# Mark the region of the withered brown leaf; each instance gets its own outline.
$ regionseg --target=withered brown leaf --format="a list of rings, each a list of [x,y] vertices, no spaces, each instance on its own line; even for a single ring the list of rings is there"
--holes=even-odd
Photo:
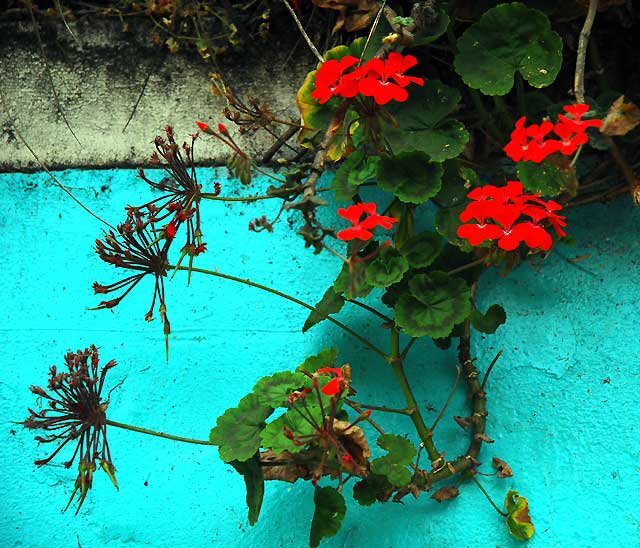
[[[492,460],[492,465],[498,472],[498,477],[503,478],[512,477],[513,475],[512,470],[508,464],[504,461],[494,456]]]
[[[438,502],[442,502],[449,499],[456,498],[459,494],[459,489],[454,486],[444,486],[438,490],[430,497]]]

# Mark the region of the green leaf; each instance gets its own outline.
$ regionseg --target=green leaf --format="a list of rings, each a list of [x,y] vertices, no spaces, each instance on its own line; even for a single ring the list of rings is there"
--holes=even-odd
[[[412,45],[413,47],[428,44],[436,40],[445,33],[450,21],[449,17],[445,10],[439,10],[437,16],[420,28],[420,30],[414,35],[414,39]]]
[[[563,189],[563,187],[568,186],[571,178],[570,171],[564,173],[547,159],[540,163],[528,162],[517,162],[517,174],[525,189],[531,192],[540,194],[544,196],[553,197],[558,195]]]
[[[344,304],[345,300],[333,287],[329,287],[319,302],[315,306],[316,310],[311,311],[303,326],[302,331],[304,333],[317,324],[326,319],[329,315],[334,314],[339,312]]]
[[[465,281],[460,278],[454,278],[443,272],[436,271],[429,274],[418,274],[409,281],[409,291],[402,294],[395,305],[395,320],[407,334],[416,337],[427,335],[434,338],[440,338],[447,337],[451,332],[455,324],[464,320],[470,313],[470,291]]]
[[[337,348],[332,347],[321,350],[318,354],[308,357],[297,369],[298,371],[303,370],[314,373],[318,368],[334,367],[337,358],[338,352]]]
[[[473,325],[480,332],[488,334],[493,334],[499,326],[505,323],[506,319],[506,314],[502,306],[495,304],[490,306],[486,313],[482,314],[479,310],[474,307],[470,314],[470,318]]]
[[[270,416],[273,411],[272,407],[264,404],[257,394],[249,394],[241,400],[236,408],[229,409],[218,418],[216,426],[210,431],[210,440],[214,445],[218,445],[221,459],[225,462],[238,461],[243,462],[251,458],[260,447],[260,434],[265,425],[266,418]]]
[[[371,463],[371,471],[375,474],[386,476],[391,484],[398,487],[406,486],[411,480],[412,474],[405,466],[411,463],[416,453],[416,449],[412,443],[401,436],[389,434],[383,434],[378,438],[377,443],[380,447],[388,451],[387,455],[374,459]]]
[[[423,268],[429,266],[438,256],[442,249],[442,240],[441,236],[434,232],[428,231],[424,231],[414,236],[405,243],[401,250],[402,255],[406,258],[410,266],[416,268]]]
[[[454,159],[443,162],[444,172],[442,178],[442,186],[435,198],[439,203],[449,207],[460,204],[465,201],[468,194],[474,187],[479,185],[478,175],[473,170],[462,166],[457,159]]]
[[[373,504],[378,500],[379,500],[378,495],[384,496],[388,490],[392,487],[390,483],[384,475],[378,475],[370,473],[368,476],[354,484],[353,491],[354,500],[357,500],[360,505],[369,506]]]
[[[305,450],[306,444],[298,445],[284,435],[284,427],[290,428],[294,432],[296,436],[304,436],[311,435],[314,431],[313,426],[307,421],[295,410],[290,410],[268,424],[261,432],[261,446],[265,448],[270,448],[276,453],[287,451],[291,453],[298,453]],[[313,408],[314,416],[320,416],[319,410]]]
[[[440,162],[460,155],[469,139],[469,134],[461,123],[453,119],[443,120],[446,116],[454,110],[460,99],[460,92],[434,79],[426,81],[424,87],[413,86],[406,102],[392,104],[388,109],[399,127],[390,126],[385,129],[385,135],[395,153],[410,151],[420,151],[428,154],[432,161]]]
[[[401,280],[404,274],[408,270],[409,265],[406,259],[395,250],[388,248],[380,253],[377,257],[367,264],[365,275],[366,282],[375,287],[382,288],[387,287]]]
[[[457,42],[458,52],[454,60],[454,68],[468,86],[478,90],[487,95],[504,95],[510,91],[513,86],[515,72],[518,71],[529,84],[538,88],[551,84],[555,79],[560,69],[562,61],[562,39],[557,33],[551,30],[550,21],[544,13],[530,8],[519,2],[500,5],[485,12],[480,19],[466,30]]]
[[[273,374],[273,375],[264,377],[257,382],[253,389],[253,393],[258,395],[262,404],[275,408],[284,406],[286,400],[291,392],[305,385],[307,377],[303,374],[299,372],[293,372],[286,371]]]
[[[248,509],[248,520],[250,525],[254,525],[258,519],[264,495],[264,481],[262,469],[258,452],[252,458],[243,462],[237,461],[231,461],[230,463],[244,478],[246,489],[246,501]]]
[[[435,221],[435,226],[438,233],[442,236],[450,243],[459,247],[464,252],[470,252],[473,248],[466,239],[459,238],[457,235],[457,230],[462,223],[459,218],[460,214],[467,208],[466,202],[455,206],[438,210]],[[481,243],[481,246],[486,245]]]
[[[429,156],[422,152],[415,151],[400,153],[394,156],[383,156],[379,163],[377,173],[377,183],[383,190],[394,193],[401,201],[417,204],[421,204],[437,194],[440,189],[443,170],[441,164],[429,162]]]
[[[336,200],[341,201],[349,201],[358,191],[358,186],[366,182],[376,175],[377,166],[380,158],[377,156],[366,156],[364,147],[359,147],[346,158],[336,172],[331,184],[331,186],[334,191]]]
[[[505,500],[505,507],[508,514],[506,521],[507,526],[511,534],[518,540],[528,540],[534,535],[534,526],[529,515],[529,508],[527,499],[518,495],[517,491],[509,490]]]
[[[349,266],[345,263],[333,286],[334,290],[338,293],[343,293],[345,299],[353,299],[361,297],[366,297],[371,291],[373,287],[365,281],[365,264],[361,262],[352,265],[353,272],[350,276]]]
[[[311,526],[310,537],[310,548],[316,548],[323,538],[334,536],[339,530],[346,512],[346,505],[343,496],[333,487],[328,486],[326,487],[316,487],[314,496],[315,510]]]

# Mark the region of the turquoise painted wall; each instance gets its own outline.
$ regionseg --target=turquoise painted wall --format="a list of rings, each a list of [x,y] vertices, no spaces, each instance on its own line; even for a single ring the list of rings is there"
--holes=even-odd
[[[119,365],[108,376],[109,387],[124,379],[123,386],[112,393],[109,419],[190,437],[206,438],[217,416],[238,401],[260,377],[297,366],[306,356],[332,344],[341,347],[340,360],[351,363],[360,400],[393,406],[402,404],[386,365],[327,321],[302,335],[306,311],[274,296],[220,279],[195,276],[188,288],[181,273],[166,285],[172,330],[169,365],[165,363],[162,329],[158,322],[146,323],[143,318],[152,294],[148,282],[138,288],[115,310],[88,311],[99,301],[90,284],[117,280],[119,272],[102,263],[91,249],[102,228],[43,175],[0,174],[0,226],[4,244],[0,317],[3,350],[0,365],[1,476],[0,481],[0,546],[38,548],[199,547],[306,547],[314,499],[309,484],[268,484],[261,519],[255,527],[247,526],[243,480],[219,460],[216,448],[180,444],[112,428],[109,437],[121,489],[118,493],[101,471],[79,515],[62,514],[76,475],[59,464],[37,470],[32,461],[50,454],[11,420],[23,420],[35,400],[27,387],[45,384],[49,365],[62,363],[65,352],[95,344],[101,347],[102,360],[116,359]],[[536,267],[525,264],[504,279],[494,270],[484,276],[478,290],[479,306],[503,303],[509,319],[493,336],[474,336],[472,352],[483,370],[501,347],[505,351],[488,382],[489,410],[487,434],[496,440],[480,454],[486,471],[494,454],[510,463],[516,476],[502,480],[488,478],[483,485],[500,502],[510,487],[528,497],[537,531],[529,548],[640,547],[639,350],[637,311],[640,216],[625,197],[606,205],[593,205],[569,212],[568,227],[579,243],[577,248],[562,246]],[[313,255],[284,221],[273,234],[247,232],[248,221],[263,214],[273,215],[277,203],[230,204],[206,203],[203,229],[210,249],[197,264],[274,286],[312,303],[317,301],[341,266],[331,254]],[[328,548],[369,547],[507,548],[519,546],[475,486],[465,485],[458,499],[440,505],[427,497],[365,508],[350,500],[341,533],[322,544]],[[87,206],[116,223],[124,205],[147,202],[148,192],[132,171],[67,171],[59,175]],[[455,376],[455,354],[422,341],[411,349],[408,374],[424,407],[441,407]],[[464,390],[459,389],[437,433],[437,442],[451,458],[462,452],[468,440],[450,416],[467,413]],[[377,319],[357,308],[345,308],[340,318],[384,346]],[[214,180],[222,181],[225,196],[248,191],[227,180],[224,170],[202,169],[199,180],[210,187]],[[403,416],[378,416],[388,430],[412,435],[411,425]],[[261,194],[269,181],[259,180],[248,190]],[[586,254],[591,257],[574,265],[565,259]],[[339,222],[326,208],[324,220]],[[437,412],[425,410],[428,423]]]

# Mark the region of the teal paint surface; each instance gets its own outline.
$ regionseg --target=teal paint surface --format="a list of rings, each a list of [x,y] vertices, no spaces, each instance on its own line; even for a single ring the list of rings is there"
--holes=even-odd
[[[101,300],[91,289],[92,282],[111,283],[123,273],[102,263],[92,250],[102,227],[42,175],[0,174],[1,227],[4,245],[0,323],[3,350],[0,365],[1,474],[0,483],[0,546],[39,548],[193,547],[307,547],[314,497],[309,483],[268,483],[260,521],[248,527],[243,480],[217,457],[217,448],[182,444],[111,428],[108,437],[121,488],[118,493],[100,470],[80,514],[63,513],[77,473],[60,465],[71,455],[62,453],[53,466],[36,469],[32,460],[50,455],[48,446],[38,448],[32,433],[8,421],[26,419],[28,406],[36,404],[28,385],[45,385],[50,364],[62,365],[64,353],[96,343],[103,363],[115,358],[119,365],[108,374],[107,389],[124,380],[111,396],[109,419],[184,436],[205,439],[218,416],[247,393],[258,379],[276,371],[295,368],[305,357],[327,346],[340,346],[339,361],[351,363],[360,401],[391,406],[404,404],[386,364],[328,321],[301,334],[307,311],[277,297],[221,279],[194,275],[190,287],[183,272],[167,283],[167,304],[172,327],[169,364],[165,363],[162,328],[158,320],[147,324],[143,318],[153,291],[146,280],[114,310],[88,311]],[[536,531],[529,548],[640,547],[639,345],[637,316],[640,215],[625,198],[607,205],[593,205],[568,213],[568,227],[579,243],[576,248],[561,246],[541,264],[523,265],[503,279],[495,269],[484,275],[477,292],[481,310],[496,302],[506,307],[507,323],[491,336],[474,335],[472,354],[483,371],[499,349],[505,349],[487,384],[489,414],[486,433],[496,442],[482,447],[482,470],[489,473],[492,455],[507,461],[515,471],[513,479],[482,478],[484,486],[500,504],[510,487],[528,498]],[[248,221],[263,214],[273,218],[278,204],[265,201],[252,204],[204,203],[203,230],[210,249],[195,264],[273,286],[311,303],[316,303],[341,267],[329,252],[315,256],[283,221],[272,234],[248,232]],[[328,548],[466,548],[520,547],[474,485],[464,484],[459,498],[439,505],[425,493],[417,500],[360,507],[347,492],[348,508],[341,532],[321,545]],[[120,221],[123,205],[145,203],[151,194],[131,171],[66,171],[59,175],[85,204],[114,223]],[[411,351],[407,371],[430,424],[445,400],[455,377],[456,350],[441,351],[428,342],[416,343]],[[463,452],[469,439],[450,417],[468,413],[462,384],[436,433],[437,444],[451,458]],[[346,305],[339,319],[387,349],[386,333],[365,310]],[[224,170],[202,169],[198,179],[210,190],[215,179],[223,182],[223,195],[263,194],[269,180],[259,179],[248,189],[227,180]],[[375,413],[384,429],[416,438],[405,417]],[[328,207],[321,212],[326,223],[344,227]],[[564,259],[587,254],[591,257],[575,264]],[[366,430],[375,453],[374,432]]]

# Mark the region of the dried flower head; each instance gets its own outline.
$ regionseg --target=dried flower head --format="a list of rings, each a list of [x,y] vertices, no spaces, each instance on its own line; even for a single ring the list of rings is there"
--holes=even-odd
[[[96,252],[102,260],[118,268],[124,268],[137,272],[109,285],[104,285],[94,282],[93,289],[96,294],[103,294],[123,290],[117,298],[101,302],[95,309],[114,308],[146,275],[151,275],[155,278],[154,293],[150,307],[145,316],[146,321],[152,321],[156,300],[159,304],[159,312],[163,322],[166,341],[170,332],[170,326],[166,311],[164,288],[164,278],[167,274],[168,264],[167,253],[172,240],[162,240],[162,236],[158,237],[151,233],[155,231],[153,223],[144,222],[143,216],[137,208],[128,208],[128,216],[126,221],[118,226],[118,237],[111,231],[106,234],[104,240],[96,239]]]
[[[92,484],[93,474],[98,465],[105,471],[118,490],[118,486],[115,476],[115,470],[106,436],[108,396],[104,402],[101,395],[107,371],[116,365],[114,359],[108,362],[98,372],[98,349],[93,345],[83,351],[70,352],[65,355],[65,361],[68,371],[58,372],[56,366],[51,366],[48,384],[48,391],[36,386],[30,386],[31,392],[47,400],[48,407],[39,411],[29,408],[30,416],[21,423],[25,428],[46,430],[47,435],[34,437],[39,443],[61,443],[48,458],[34,461],[38,467],[47,464],[70,442],[77,442],[76,448],[70,459],[64,463],[65,468],[70,468],[77,456],[79,460],[78,467],[79,471],[70,500],[64,510],[68,508],[79,490],[77,514],[81,507]]]

